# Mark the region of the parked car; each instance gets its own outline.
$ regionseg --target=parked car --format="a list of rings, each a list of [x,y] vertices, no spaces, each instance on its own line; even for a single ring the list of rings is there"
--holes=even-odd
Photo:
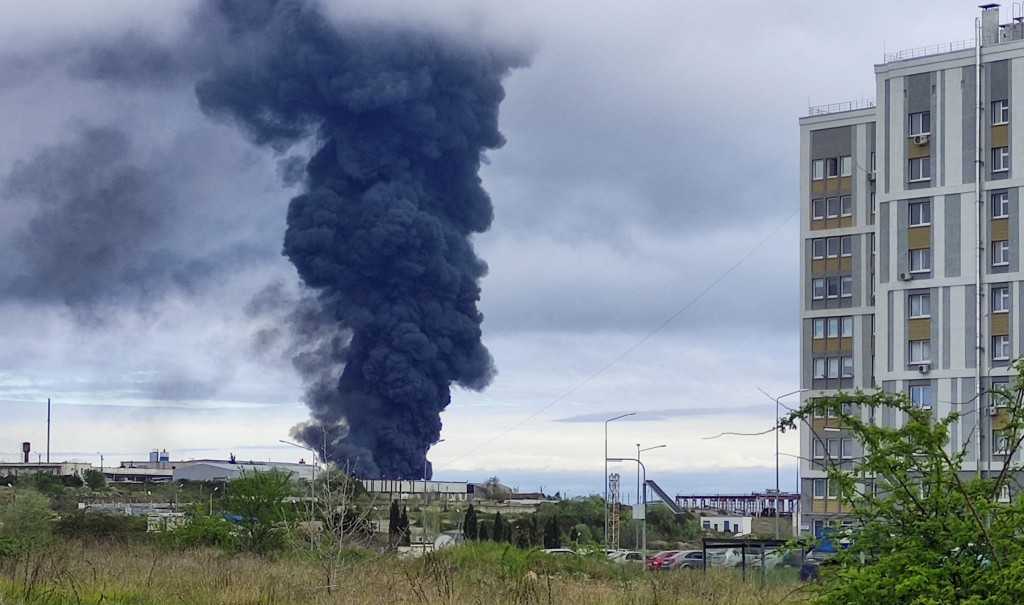
[[[666,551],[661,551],[648,558],[647,565],[647,569],[653,571],[660,569],[663,566],[666,559],[678,553],[678,550],[664,550]]]
[[[717,548],[715,549],[708,549],[708,565],[719,567],[734,567],[742,563],[742,555],[740,550],[735,548]]]
[[[558,555],[574,555],[579,554],[575,551],[570,549],[564,548],[551,548],[547,549],[542,549],[540,552],[547,554]]]
[[[636,551],[625,551],[619,551],[609,556],[611,561],[618,563],[627,564],[642,565],[644,558],[643,553]]]
[[[698,569],[704,567],[703,551],[699,550],[683,550],[668,558],[663,562],[660,568],[661,570],[678,569]]]

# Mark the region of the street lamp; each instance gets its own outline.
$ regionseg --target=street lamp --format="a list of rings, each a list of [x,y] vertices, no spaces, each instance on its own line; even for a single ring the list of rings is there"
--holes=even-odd
[[[424,484],[423,501],[421,506],[422,512],[422,538],[423,550],[425,553],[426,535],[427,530],[426,525],[426,509],[428,501],[427,474],[427,466],[428,462],[427,457],[427,450],[424,454],[423,468]],[[446,439],[439,439],[434,445],[444,442]]]
[[[646,518],[646,481],[644,477],[644,482],[640,485],[638,485],[638,503],[642,503],[644,510],[644,515]],[[640,444],[637,444],[637,458],[639,461],[641,452],[667,447],[665,444],[640,449]],[[646,522],[643,525],[643,532],[644,534],[643,541],[646,545]],[[638,483],[640,479],[639,467],[638,470]],[[642,501],[641,498],[641,491],[642,493]],[[646,551],[644,555],[646,558]]]
[[[776,407],[775,440],[775,500],[774,504],[775,528],[775,540],[780,539],[779,499],[780,484],[779,443],[779,420],[780,400],[789,396],[808,391],[810,389],[802,388],[773,398],[766,392],[759,388],[759,390],[767,396],[775,401]]]
[[[100,472],[103,473],[104,469],[104,456],[102,453],[98,452],[97,453],[100,457],[101,464],[100,465]]]
[[[608,419],[604,421],[604,474],[603,478],[604,488],[604,522],[604,544],[606,548],[609,546],[609,511],[608,474],[608,424],[613,421],[623,418],[635,415],[635,412],[631,412]]]
[[[311,452],[312,470],[310,485],[311,493],[309,509],[310,511],[310,525],[308,529],[310,536],[310,544],[311,550],[315,547],[314,538],[313,526],[315,491],[316,465],[317,466],[315,449],[285,440],[279,440],[281,443]],[[212,506],[212,493],[211,495],[211,508]]]
[[[643,507],[643,517],[642,522],[643,528],[642,559],[643,569],[647,570],[646,559],[646,499],[644,496]],[[646,469],[645,467],[638,457],[636,458],[607,458],[606,461],[617,462],[622,462],[633,461],[638,464],[638,468],[642,469],[644,483],[646,483]]]

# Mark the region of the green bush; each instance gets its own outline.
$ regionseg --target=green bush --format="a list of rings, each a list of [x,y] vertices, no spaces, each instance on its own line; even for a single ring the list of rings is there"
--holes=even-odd
[[[67,539],[92,540],[126,540],[137,539],[146,534],[146,520],[142,518],[106,512],[97,512],[75,511],[63,515],[56,523],[55,530],[58,536]]]
[[[186,549],[204,547],[216,547],[228,550],[236,549],[236,541],[232,525],[223,519],[201,513],[201,507],[197,507],[183,525],[172,530],[163,533],[161,540],[167,545],[173,548]]]
[[[38,493],[29,491],[20,493],[0,513],[0,537],[4,544],[3,549],[10,554],[18,556],[25,556],[45,550],[51,544],[52,532],[52,513],[49,499]]]
[[[95,469],[87,469],[84,474],[84,480],[91,490],[99,490],[106,487],[106,479],[103,473]]]

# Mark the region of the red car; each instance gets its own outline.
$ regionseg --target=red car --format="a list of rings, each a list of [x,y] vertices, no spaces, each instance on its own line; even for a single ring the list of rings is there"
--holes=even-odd
[[[648,558],[647,563],[647,569],[650,571],[654,571],[659,570],[667,559],[680,552],[679,550],[667,550],[665,551],[661,551]]]

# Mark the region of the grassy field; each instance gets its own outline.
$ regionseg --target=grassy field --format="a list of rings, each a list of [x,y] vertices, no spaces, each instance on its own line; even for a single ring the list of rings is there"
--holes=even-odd
[[[645,573],[606,562],[602,557],[558,557],[489,543],[463,545],[417,559],[402,560],[392,555],[352,555],[339,574],[335,589],[328,592],[321,567],[300,552],[272,559],[209,550],[177,551],[146,544],[69,544],[17,564],[7,561],[0,569],[0,605],[104,604],[109,605],[188,604],[286,605],[340,603],[393,605],[398,604],[548,604],[552,603],[595,604],[773,604],[807,602],[807,595],[791,577],[772,577],[763,590],[755,578],[742,582],[738,573],[719,571],[705,575],[698,571]]]

